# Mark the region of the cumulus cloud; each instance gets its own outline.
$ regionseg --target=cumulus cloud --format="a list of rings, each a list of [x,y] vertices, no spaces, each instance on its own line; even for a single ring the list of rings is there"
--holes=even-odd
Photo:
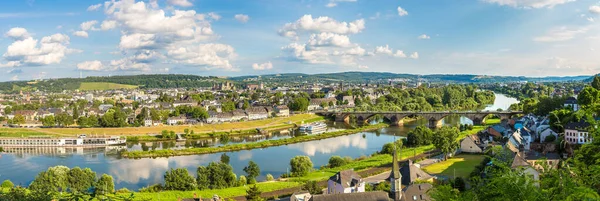
[[[394,57],[405,58],[407,57],[405,53],[403,51],[399,50],[397,50],[395,54],[394,52],[394,56],[393,54]]]
[[[397,12],[398,10],[398,15],[400,16],[404,16],[408,15],[408,12],[404,9],[399,6],[398,5]]]
[[[318,34],[312,34],[309,39],[308,44],[312,46],[330,46],[347,47],[352,45],[348,36],[344,35],[341,35],[333,33],[322,33]]]
[[[95,29],[94,26],[94,25],[98,23],[97,22],[96,20],[91,20],[93,21],[87,21],[80,24],[80,28],[84,31],[89,31],[87,30]]]
[[[179,6],[184,7],[189,7],[194,5],[189,1],[187,0],[167,0],[167,3],[171,5]]]
[[[31,37],[30,36],[30,35],[26,29],[19,27],[16,27],[12,28],[5,34],[6,36],[11,38],[15,40],[20,40]]]
[[[237,57],[237,55],[233,47],[228,45],[222,44],[208,43],[210,44],[202,44],[185,48],[183,47],[176,48],[170,49],[167,53],[169,57],[176,59],[176,63],[187,64],[219,68],[226,70],[234,71],[236,70],[228,60]]]
[[[370,68],[366,65],[359,65],[358,68],[361,69],[367,69]]]
[[[291,38],[295,38],[298,36],[298,32],[314,32],[312,33],[328,32],[338,34],[355,34],[360,32],[365,29],[365,23],[364,19],[359,19],[355,21],[351,22],[339,22],[332,18],[325,16],[314,18],[310,15],[305,15],[299,19],[295,22],[286,24],[278,31],[280,35]]]
[[[88,61],[82,62],[77,64],[77,68],[78,70],[91,71],[100,71],[104,69],[104,65],[99,61],[97,60],[93,60],[95,61]]]
[[[566,3],[576,1],[574,0],[483,0],[484,2],[496,4],[503,6],[507,6],[519,8],[527,8],[525,9],[534,8],[536,9],[541,8],[552,8],[557,5],[564,4]]]
[[[338,5],[337,2],[357,2],[357,0],[329,0],[331,1],[327,4],[325,6],[329,8],[334,7]]]
[[[249,16],[247,15],[241,14],[237,14],[233,17],[238,21],[244,23],[245,23],[249,20]]]
[[[418,39],[430,39],[430,36],[426,35],[427,34],[423,34],[419,36],[418,35]]]
[[[86,38],[88,38],[88,33],[85,31],[77,31],[73,32],[73,35],[76,36]]]
[[[583,27],[574,29],[570,29],[566,27],[559,27],[551,30],[545,35],[536,37],[533,38],[534,41],[539,42],[556,42],[567,41],[573,39],[576,35],[586,33],[589,29],[589,27]]]
[[[375,49],[375,53],[378,54],[383,54],[392,55],[393,53],[392,49],[387,45],[385,46],[377,46]]]
[[[106,20],[102,22],[101,26],[101,30],[108,30],[116,28],[117,24],[117,22],[113,20]]]
[[[221,16],[214,12],[210,12],[209,14],[208,12],[208,16],[212,19],[216,20],[217,21],[221,19]]]
[[[273,68],[273,66],[271,62],[269,61],[270,62],[260,64],[256,63],[253,64],[252,67],[254,70],[269,70]]]
[[[415,52],[411,54],[410,57],[410,58],[414,59],[418,59],[419,57],[419,56],[418,52]]]
[[[21,28],[15,29],[13,28],[6,33],[6,35],[14,39],[14,42],[8,46],[6,51],[3,55],[3,57],[7,62],[1,65],[5,67],[13,67],[25,65],[31,65],[36,66],[52,64],[58,64],[65,58],[66,54],[77,52],[77,50],[67,48],[70,39],[67,35],[61,34],[56,34],[44,37],[40,40],[37,40],[31,37],[25,29]]]
[[[600,14],[600,6],[590,6],[589,8],[589,12],[596,14]]]
[[[95,11],[99,9],[101,6],[102,8],[102,4],[96,4],[94,5],[90,5],[87,9],[87,11]]]

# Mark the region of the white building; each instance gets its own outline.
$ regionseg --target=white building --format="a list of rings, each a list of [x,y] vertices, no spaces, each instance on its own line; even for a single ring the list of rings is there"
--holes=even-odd
[[[571,144],[586,144],[592,142],[592,138],[589,134],[587,130],[587,129],[590,125],[590,124],[584,121],[579,121],[581,122],[576,122],[570,123],[565,126],[565,132],[564,136],[566,141]]]
[[[565,100],[564,107],[568,107],[573,109],[573,111],[578,111],[579,109],[579,107],[577,99],[574,97],[570,97]]]
[[[328,181],[327,194],[353,193],[360,192],[365,192],[365,183],[362,179],[357,173],[352,170],[344,170],[335,174],[334,176],[330,177]]]

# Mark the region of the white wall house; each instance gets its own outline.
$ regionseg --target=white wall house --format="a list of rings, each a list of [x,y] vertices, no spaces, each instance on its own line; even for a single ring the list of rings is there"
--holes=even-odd
[[[362,179],[357,173],[352,170],[343,170],[334,175],[335,176],[330,177],[328,181],[327,194],[355,193],[358,192],[365,192],[365,183]]]
[[[576,122],[567,124],[565,127],[565,132],[564,136],[566,141],[571,144],[586,144],[592,142],[592,138],[586,128],[590,126],[590,124],[584,121],[580,121],[582,122]]]

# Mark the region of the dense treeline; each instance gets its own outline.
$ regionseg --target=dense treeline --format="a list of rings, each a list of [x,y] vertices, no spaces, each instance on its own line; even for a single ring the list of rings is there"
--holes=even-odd
[[[378,89],[379,93],[386,94],[373,101],[359,93],[354,102],[356,106],[353,110],[360,111],[428,111],[459,110],[474,110],[481,109],[487,104],[493,104],[495,97],[492,91],[484,91],[478,90],[476,86],[472,85],[450,85],[439,88],[428,88],[422,87],[409,89],[385,88]],[[351,93],[347,93],[347,95],[356,95]]]
[[[215,77],[207,77],[192,75],[162,74],[155,75],[141,75],[121,76],[99,77],[73,78],[65,78],[45,80],[32,83],[24,81],[0,82],[0,90],[4,92],[32,91],[37,90],[52,92],[60,92],[64,90],[75,90],[79,88],[82,82],[106,82],[122,84],[135,85],[145,88],[182,88],[205,87],[212,87],[214,83],[224,82],[226,80]]]

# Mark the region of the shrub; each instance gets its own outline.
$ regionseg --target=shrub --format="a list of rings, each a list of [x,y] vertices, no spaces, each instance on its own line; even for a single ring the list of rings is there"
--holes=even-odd
[[[115,192],[120,193],[128,193],[132,192],[128,189],[126,188],[123,188],[119,189]]]
[[[14,187],[14,184],[9,180],[4,180],[0,186],[3,188],[10,188]]]
[[[332,156],[329,160],[329,162],[328,163],[330,168],[334,168],[342,166],[348,163],[347,162],[347,161],[342,158],[343,157],[337,156]]]
[[[296,177],[301,176],[305,176],[311,171],[313,167],[313,163],[312,162],[308,156],[297,156],[293,158],[292,158],[290,162],[291,170],[291,174]]]
[[[238,183],[239,186],[243,186],[247,184],[248,182],[247,183],[247,178],[243,175],[242,174],[239,178]]]
[[[273,175],[269,174],[267,174],[266,177],[266,181],[273,181],[274,179]]]

